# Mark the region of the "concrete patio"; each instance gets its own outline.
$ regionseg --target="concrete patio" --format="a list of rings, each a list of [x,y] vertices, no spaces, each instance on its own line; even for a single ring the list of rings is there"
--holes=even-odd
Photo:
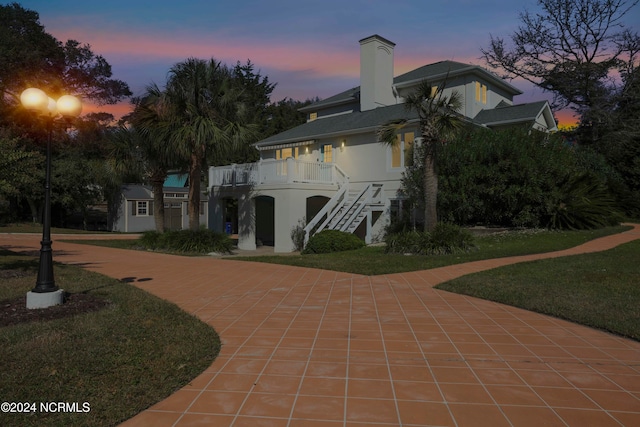
[[[424,271],[380,276],[366,276],[328,271],[206,257],[195,258],[104,248],[59,242],[54,235],[54,259],[119,279],[127,278],[136,286],[172,302],[211,325],[220,335],[224,346],[214,364],[185,387],[123,424],[123,426],[287,426],[291,427],[500,426],[640,426],[640,343],[554,318],[503,305],[432,289],[435,284],[462,275],[523,261],[605,250],[640,237],[640,225],[629,232],[596,240],[569,250],[546,254],[482,261]],[[4,234],[0,236],[0,247],[15,251],[38,250],[40,235]]]

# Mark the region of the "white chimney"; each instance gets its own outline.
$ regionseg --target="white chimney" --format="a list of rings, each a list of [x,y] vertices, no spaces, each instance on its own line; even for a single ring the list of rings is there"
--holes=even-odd
[[[377,35],[373,35],[359,41],[360,45],[360,101],[361,111],[371,110],[381,106],[394,105],[396,101],[392,91],[393,79],[393,51],[396,44]]]

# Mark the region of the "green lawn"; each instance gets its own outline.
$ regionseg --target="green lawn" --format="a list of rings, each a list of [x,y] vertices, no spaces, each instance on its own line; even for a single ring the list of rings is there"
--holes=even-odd
[[[393,255],[384,253],[384,246],[371,246],[356,250],[326,254],[291,255],[286,256],[276,255],[248,257],[235,257],[234,259],[318,268],[367,275],[375,275],[422,270],[479,260],[555,251],[573,247],[599,237],[619,233],[631,228],[627,226],[619,226],[585,231],[549,231],[545,230],[527,231],[517,231],[483,236],[476,239],[477,250],[465,254],[418,256]]]
[[[72,266],[55,264],[56,283],[67,292],[88,294],[108,300],[110,304],[101,310],[60,319],[0,327],[0,359],[2,363],[0,394],[4,402],[89,402],[91,413],[21,414],[0,412],[0,426],[113,426],[163,399],[185,385],[210,365],[220,350],[220,339],[212,328],[175,306],[128,284]],[[37,272],[37,259],[0,250],[0,301],[25,295],[34,285]]]
[[[618,233],[628,230],[630,226],[616,226],[595,230],[573,231],[555,231],[541,230],[517,231],[481,236],[476,239],[477,250],[465,254],[428,256],[412,256],[385,254],[382,246],[370,246],[357,250],[325,254],[240,256],[233,259],[326,269],[368,275],[376,275],[421,270],[479,260],[554,251],[570,248],[599,237]],[[135,250],[142,248],[135,240],[82,240],[64,239],[68,242]]]
[[[465,276],[437,286],[438,289],[465,294],[551,315],[585,325],[605,330],[640,341],[640,241],[636,240],[608,251],[522,263]]]

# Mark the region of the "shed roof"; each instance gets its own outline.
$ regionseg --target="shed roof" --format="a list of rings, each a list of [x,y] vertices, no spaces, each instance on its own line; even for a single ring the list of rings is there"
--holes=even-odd
[[[122,193],[127,200],[152,200],[153,198],[151,187],[138,184],[127,184],[122,186]]]

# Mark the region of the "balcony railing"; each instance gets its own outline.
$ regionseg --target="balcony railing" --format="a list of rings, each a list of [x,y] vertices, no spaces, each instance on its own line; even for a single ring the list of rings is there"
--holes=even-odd
[[[234,186],[295,183],[322,184],[342,184],[348,180],[346,174],[336,165],[332,163],[310,162],[289,158],[280,160],[262,160],[256,163],[238,164],[209,168],[209,182],[211,186]]]

